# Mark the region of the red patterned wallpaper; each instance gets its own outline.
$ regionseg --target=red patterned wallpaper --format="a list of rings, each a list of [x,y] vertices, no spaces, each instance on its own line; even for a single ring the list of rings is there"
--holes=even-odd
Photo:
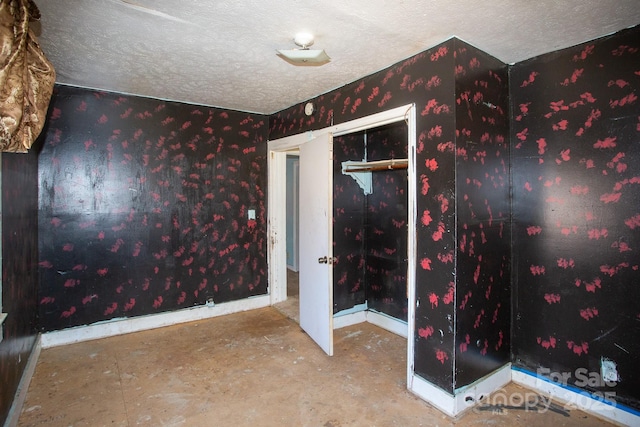
[[[39,223],[40,227],[40,317],[42,330],[54,330],[116,318],[144,315],[204,304],[208,297],[219,303],[266,293],[266,116],[58,86],[52,100],[45,142],[39,161],[40,175]],[[256,220],[248,220],[248,209],[256,210]]]

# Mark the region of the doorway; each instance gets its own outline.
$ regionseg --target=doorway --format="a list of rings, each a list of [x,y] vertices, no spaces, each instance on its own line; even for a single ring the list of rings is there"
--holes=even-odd
[[[286,155],[286,192],[285,194],[286,204],[286,299],[273,305],[277,309],[289,318],[299,324],[299,239],[298,234],[299,202],[298,198],[299,186],[299,151],[288,151]]]
[[[405,122],[400,121],[334,137],[334,204],[333,208],[334,248],[334,326],[343,326],[364,321],[374,323],[406,338],[408,303],[407,293],[408,187],[408,127]]]
[[[268,154],[269,172],[269,204],[268,233],[269,287],[272,305],[287,300],[286,223],[286,161],[287,153],[292,153],[313,139],[322,138],[326,135],[338,136],[373,128],[396,122],[403,121],[407,123],[408,131],[407,153],[408,151],[407,227],[409,231],[407,238],[407,273],[406,277],[407,287],[407,337],[413,337],[415,297],[415,268],[416,264],[415,245],[415,231],[416,221],[415,200],[416,196],[415,159],[416,136],[415,131],[415,106],[407,105],[395,109],[320,130],[292,136],[269,142]],[[407,373],[412,376],[413,366],[413,339],[407,338]],[[333,306],[331,313],[317,321],[333,325]],[[307,255],[305,245],[301,242],[299,255],[301,261]],[[305,172],[301,168],[300,175]],[[303,305],[300,310],[306,310]]]

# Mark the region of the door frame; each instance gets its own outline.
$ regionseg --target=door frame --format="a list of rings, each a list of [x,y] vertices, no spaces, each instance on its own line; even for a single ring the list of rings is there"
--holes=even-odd
[[[407,352],[407,385],[411,384],[414,362],[414,347],[415,311],[416,297],[415,293],[416,259],[417,192],[416,179],[416,113],[415,104],[409,104],[351,121],[314,131],[310,131],[274,140],[268,141],[267,160],[268,173],[267,246],[268,283],[271,305],[287,300],[286,231],[286,154],[297,152],[299,146],[312,139],[331,133],[335,137],[404,120],[408,128],[408,200],[407,283],[408,311]],[[303,256],[303,245],[299,244],[299,256]]]

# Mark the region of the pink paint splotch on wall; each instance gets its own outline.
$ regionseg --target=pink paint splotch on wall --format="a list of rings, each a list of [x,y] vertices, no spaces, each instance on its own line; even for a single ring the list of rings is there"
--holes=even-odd
[[[571,372],[581,368],[599,373],[600,358],[608,358],[616,363],[620,379],[614,390],[621,403],[640,409],[640,378],[637,374],[637,355],[640,351],[638,312],[640,273],[640,232],[634,219],[640,214],[640,126],[640,102],[636,99],[640,88],[640,28],[636,27],[590,43],[539,57],[512,67],[511,95],[513,104],[521,106],[512,123],[514,143],[512,155],[514,246],[514,290],[515,294],[513,355],[516,366],[535,372],[540,366],[554,371]]]
[[[137,316],[204,304],[208,298],[223,302],[266,293],[266,213],[265,209],[267,116],[257,115],[59,86],[52,99],[52,113],[39,161],[41,198],[39,204],[40,238],[40,293],[41,297],[40,316],[44,330],[53,330],[126,316]],[[251,224],[245,214],[249,208],[257,210],[257,217]]]

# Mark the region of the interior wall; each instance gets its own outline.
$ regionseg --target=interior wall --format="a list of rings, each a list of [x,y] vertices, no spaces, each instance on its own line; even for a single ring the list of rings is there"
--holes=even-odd
[[[364,237],[365,265],[365,282],[367,286],[367,300],[369,308],[406,322],[408,313],[407,286],[407,260],[408,232],[407,228],[408,208],[408,181],[406,168],[371,172],[372,193],[366,196],[366,204]],[[408,132],[406,122],[402,121],[372,129],[367,131],[367,160],[372,161],[396,158],[407,158]]]
[[[418,143],[416,156],[417,196],[417,207],[419,226],[416,232],[418,267],[416,273],[416,336],[412,337],[415,342],[415,370],[418,375],[448,391],[453,392],[454,328],[453,300],[441,299],[449,293],[451,279],[455,270],[454,265],[446,256],[456,245],[454,238],[455,220],[455,204],[451,202],[448,210],[441,212],[441,198],[450,199],[455,189],[455,152],[437,149],[455,140],[455,104],[454,51],[455,39],[451,40],[381,71],[313,99],[317,111],[311,116],[304,115],[304,102],[270,116],[269,139],[275,139],[352,120],[414,102],[418,113],[416,126]]]
[[[456,203],[456,248],[445,256],[455,255],[457,265],[455,282],[456,337],[455,341],[456,355],[455,388],[463,387],[492,372],[510,361],[511,297],[510,271],[511,255],[511,217],[510,194],[508,73],[506,65],[476,48],[460,42],[456,44],[455,58],[456,90],[456,175],[455,198],[443,199],[441,210],[447,209],[447,204]]]
[[[334,137],[334,174],[333,212],[334,218],[334,298],[334,313],[367,303],[367,307],[403,321],[407,319],[407,170],[376,171],[371,173],[372,193],[367,195],[351,175],[342,173],[342,163],[346,161],[361,161],[365,158],[370,161],[407,157],[407,126],[403,121],[392,124]]]
[[[35,199],[36,154],[3,154],[3,298],[8,317],[0,350],[0,421],[5,415],[33,344],[39,299],[42,330],[51,330],[118,317],[153,313],[201,303],[210,295],[218,302],[266,293],[266,253],[264,211],[266,117],[255,115],[57,86],[48,120],[45,153],[40,162],[41,196],[37,213]],[[638,27],[597,41],[516,64],[511,70],[513,217],[513,364],[532,373],[540,368],[571,373],[570,382],[575,385],[577,368],[598,372],[603,359],[613,361],[620,377],[614,388],[618,401],[639,409],[638,376],[633,367],[638,350],[637,294],[638,264],[633,255],[640,244],[638,221],[638,69]],[[491,189],[492,178],[500,178],[504,149],[490,133],[491,151],[471,150],[461,138],[463,116],[502,105],[482,97],[481,103],[464,105],[466,89],[451,78],[472,71],[477,62],[456,60],[463,42],[453,39],[423,53],[315,99],[318,113],[306,118],[302,103],[269,117],[269,139],[340,123],[415,101],[418,108],[418,252],[416,330],[416,373],[448,391],[470,380],[465,367],[477,354],[470,332],[485,334],[492,342],[475,341],[477,349],[508,348],[503,332],[505,306],[501,304],[496,323],[486,334],[469,325],[474,313],[460,309],[454,333],[454,306],[479,307],[468,302],[489,289],[504,294],[495,274],[508,271],[502,260],[504,237],[488,223],[487,215],[495,215],[496,199],[474,200],[454,197],[485,171],[482,187]],[[450,298],[455,259],[468,290],[479,266],[479,288]],[[498,256],[492,261],[477,251],[478,242],[497,238]],[[40,229],[40,298],[36,298],[35,264]],[[485,70],[480,82],[496,83],[497,70]],[[245,221],[248,207],[257,208],[257,223]],[[495,323],[484,311],[479,326]],[[459,362],[454,382],[453,354]],[[470,236],[474,242],[474,254],[469,253]],[[455,222],[456,208],[463,221]],[[481,304],[499,304],[499,298]],[[592,391],[603,387],[580,386]]]
[[[51,105],[44,145],[39,161],[40,197],[39,201],[40,273],[39,305],[42,330],[49,331],[123,317],[139,316],[204,304],[208,297],[219,303],[267,293],[265,192],[266,188],[266,116],[257,115],[56,85]],[[248,209],[256,210],[256,220],[248,220]]]
[[[40,169],[41,292],[40,307],[44,328],[55,329],[117,317],[152,313],[202,303],[203,293],[220,302],[266,292],[264,214],[265,117],[57,86]],[[638,243],[637,210],[638,118],[637,83],[638,28],[595,42],[512,66],[510,95],[513,112],[513,269],[515,326],[512,339],[514,365],[534,371],[539,367],[572,372],[581,367],[597,372],[603,359],[614,361],[621,379],[614,389],[622,402],[638,408],[638,380],[633,368],[637,333],[634,288],[639,268],[633,254]],[[455,38],[434,48],[315,99],[318,113],[308,118],[299,104],[270,117],[269,139],[341,123],[412,102],[418,106],[417,188],[418,248],[415,373],[448,391],[475,379],[485,368],[472,362],[477,356],[502,361],[506,346],[502,281],[510,263],[504,261],[505,233],[498,228],[505,215],[500,199],[492,197],[491,186],[502,194],[504,147],[496,138],[500,132],[489,132],[490,150],[480,150],[484,134],[462,124],[466,115],[476,116],[490,129],[504,100],[491,94],[504,68]],[[242,221],[249,206],[257,206],[258,224]],[[483,98],[465,105],[465,92],[475,95],[476,83]],[[487,191],[486,198],[471,191],[475,177]],[[201,173],[202,158],[211,162],[215,175]],[[451,299],[452,276],[458,273],[458,293]],[[479,79],[463,79],[482,68]],[[483,303],[500,309],[489,314]],[[216,280],[206,281],[202,269]]]
[[[607,37],[517,64],[510,71],[510,92],[513,111],[512,136],[514,241],[513,245],[514,323],[512,347],[514,365],[530,372],[558,376],[566,374],[568,384],[590,392],[614,393],[618,402],[640,410],[640,372],[638,368],[640,325],[640,257],[640,107],[640,26]],[[620,378],[611,386],[604,384],[600,376],[603,360],[612,362]],[[591,375],[594,381],[585,381],[585,375]]]
[[[352,160],[361,161],[365,156],[364,143],[364,131],[334,137],[333,144],[333,252],[336,261],[333,265],[333,301],[334,305],[333,310],[334,314],[365,303],[367,299],[365,271],[365,256],[364,252],[365,238],[364,229],[365,225],[366,199],[363,191],[352,177],[342,173],[342,162]]]
[[[38,278],[38,223],[37,219],[38,187],[38,159],[37,154],[41,144],[39,139],[26,154],[2,153],[2,311],[9,314],[2,327],[4,338],[0,344],[0,425],[4,425],[28,360],[34,348],[37,337],[38,311],[37,300]]]

